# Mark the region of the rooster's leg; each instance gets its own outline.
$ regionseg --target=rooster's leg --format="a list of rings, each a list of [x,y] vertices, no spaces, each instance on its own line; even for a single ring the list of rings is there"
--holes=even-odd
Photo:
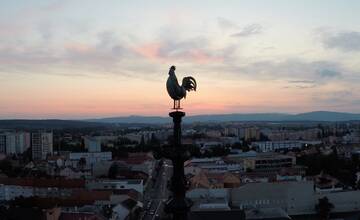
[[[174,100],[173,110],[174,109],[176,108],[176,100]]]

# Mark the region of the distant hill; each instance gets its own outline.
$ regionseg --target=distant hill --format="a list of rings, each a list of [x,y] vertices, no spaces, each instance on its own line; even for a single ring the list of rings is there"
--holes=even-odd
[[[51,119],[37,120],[15,119],[11,119],[9,120],[0,120],[0,128],[13,129],[19,128],[26,129],[53,129],[74,128],[89,128],[96,127],[109,126],[109,124],[98,122],[79,121],[77,120],[61,120]]]
[[[321,111],[316,111],[314,112],[303,113],[299,114],[293,115],[287,120],[298,121],[334,121],[332,122],[339,121],[355,121],[360,120],[360,114],[348,113],[337,112]]]
[[[127,116],[123,117],[115,117],[96,119],[89,119],[84,121],[92,122],[111,123],[118,123],[123,124],[121,123],[132,124],[161,124],[171,122],[171,118],[167,117],[153,116]]]
[[[310,112],[298,114],[268,113],[242,114],[224,114],[204,115],[186,116],[183,121],[187,123],[198,122],[218,122],[253,121],[266,121],[271,122],[290,121],[288,122],[297,121],[319,121],[326,122],[347,121],[351,121],[360,120],[360,114],[346,113],[337,112],[321,111],[316,111],[314,112]],[[86,120],[91,122],[114,123],[128,123],[135,124],[137,123],[150,124],[171,123],[171,117],[143,116],[129,116],[127,117],[117,117],[97,119]]]
[[[117,125],[126,127],[130,124],[135,124],[138,126],[156,125],[168,123],[172,121],[170,117],[146,116],[130,116],[126,117],[117,117],[82,120],[58,120],[54,119],[34,120],[18,119],[0,120],[0,129],[53,129],[76,128],[90,128],[110,126],[116,123]],[[255,121],[260,122],[325,122],[348,121],[360,121],[360,114],[347,113],[323,111],[318,111],[314,112],[310,112],[298,114],[267,113],[245,114],[225,114],[203,115],[187,116],[183,119],[185,123],[200,122],[247,122]]]

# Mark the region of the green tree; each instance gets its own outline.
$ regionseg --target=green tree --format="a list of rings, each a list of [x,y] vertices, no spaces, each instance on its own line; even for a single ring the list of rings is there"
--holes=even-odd
[[[7,173],[11,171],[12,169],[13,168],[10,160],[5,159],[5,160],[0,161],[0,170],[6,174]]]
[[[109,205],[104,205],[102,208],[102,214],[108,219],[110,219],[112,217],[113,211],[111,206]]]
[[[86,165],[86,159],[82,157],[82,159],[81,157],[78,163],[79,167],[83,169]]]
[[[156,146],[160,145],[160,141],[156,138],[155,134],[152,134],[151,136],[150,143],[151,145],[155,145]]]
[[[327,220],[329,219],[331,210],[335,207],[334,206],[332,203],[330,203],[327,197],[324,197],[319,199],[319,203],[317,205],[316,203],[315,209],[318,215],[320,220]]]
[[[108,173],[108,177],[111,179],[115,179],[117,175],[119,170],[119,166],[115,163],[113,163],[110,167]]]

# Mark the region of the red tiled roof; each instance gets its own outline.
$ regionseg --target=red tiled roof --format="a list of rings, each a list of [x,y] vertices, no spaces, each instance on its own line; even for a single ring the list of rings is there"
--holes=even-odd
[[[128,164],[141,164],[145,162],[145,161],[152,160],[153,158],[152,156],[147,153],[129,153],[127,158],[123,158],[119,159],[119,161],[123,161]]]
[[[249,172],[245,173],[239,174],[240,179],[247,178],[269,178],[267,179],[271,182],[274,182],[276,179],[276,172]]]
[[[105,218],[103,218],[98,215],[94,213],[79,213],[71,212],[69,213],[61,213],[59,220],[102,220]]]
[[[54,161],[58,159],[63,159],[66,157],[62,155],[50,155],[52,156],[48,156],[47,159],[49,161]]]
[[[104,191],[109,191],[113,193],[115,195],[126,195],[135,200],[139,200],[141,196],[141,195],[142,194],[137,191],[133,189],[114,189],[110,190],[101,190]]]
[[[75,206],[92,205],[96,201],[106,200],[106,201],[110,200],[110,196],[112,195],[112,191],[98,191],[78,190],[74,190],[72,195],[70,197],[62,198],[56,197],[48,198],[32,197],[26,198],[24,199],[32,202],[30,203],[34,206],[43,207],[41,208],[48,207],[62,206],[69,207]]]
[[[75,196],[64,198],[60,198],[56,197],[48,198],[33,197],[23,198],[22,201],[21,201],[17,203],[21,205],[24,204],[31,204],[31,206],[36,207],[42,208],[63,207],[71,207],[78,206],[78,207],[86,205],[93,205],[96,200],[94,200],[99,198],[89,196],[92,192],[90,193],[89,191],[89,195],[77,197]],[[16,202],[15,200],[15,204],[17,204]]]
[[[121,170],[121,172],[120,170],[116,176],[117,178],[122,179],[141,179],[145,180],[149,177],[148,176],[146,173],[139,171],[123,170]]]
[[[72,195],[70,198],[71,199],[81,201],[89,201],[93,203],[94,201],[99,200],[109,200],[112,193],[111,191],[90,190],[84,190],[78,189],[80,190],[73,190]]]
[[[84,188],[85,186],[85,180],[77,179],[61,179],[63,178],[56,179],[52,179],[32,178],[0,178],[0,184],[8,185],[12,185],[25,186],[43,188],[47,187],[68,188]]]

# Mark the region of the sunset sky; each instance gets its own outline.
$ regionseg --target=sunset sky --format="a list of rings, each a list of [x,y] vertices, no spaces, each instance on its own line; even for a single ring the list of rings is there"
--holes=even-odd
[[[170,65],[176,65],[178,79],[191,74],[198,81],[198,91],[190,93],[182,103],[187,114],[280,112],[293,113],[321,110],[360,112],[360,0],[287,0],[185,1],[61,0],[57,1],[35,0],[22,0],[10,1],[0,0],[0,118],[51,118],[74,119],[134,115],[153,115],[166,116],[172,106],[172,102],[166,91],[165,85]]]

